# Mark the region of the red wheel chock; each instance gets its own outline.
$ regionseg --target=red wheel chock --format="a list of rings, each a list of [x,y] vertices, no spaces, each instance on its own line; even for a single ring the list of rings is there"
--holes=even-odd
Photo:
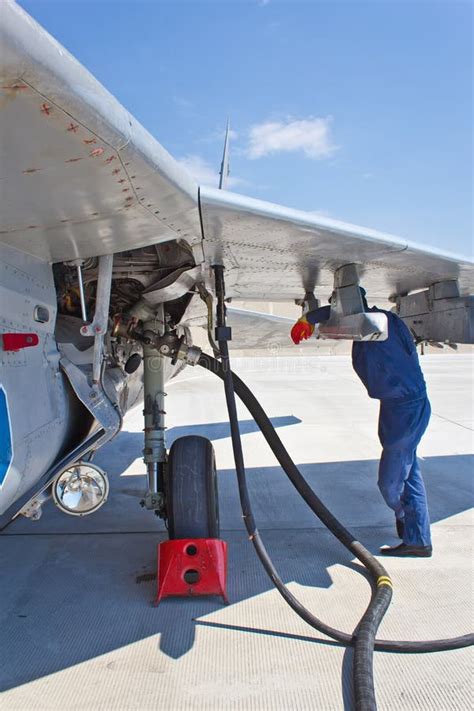
[[[227,605],[228,603],[226,592],[227,568],[227,544],[219,539],[197,539],[177,539],[165,541],[158,545],[158,585],[156,601],[156,605],[164,598],[170,596],[194,596],[221,595]]]

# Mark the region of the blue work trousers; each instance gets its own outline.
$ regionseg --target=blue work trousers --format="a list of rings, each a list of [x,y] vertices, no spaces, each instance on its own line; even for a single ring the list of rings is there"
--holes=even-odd
[[[379,469],[378,487],[387,505],[394,510],[396,517],[404,521],[404,533],[403,542],[410,545],[425,546],[431,545],[430,524],[425,488],[416,454],[416,449],[429,422],[431,411],[430,404],[426,396],[417,399],[401,402],[382,400],[380,404],[379,427],[379,438],[383,448]]]

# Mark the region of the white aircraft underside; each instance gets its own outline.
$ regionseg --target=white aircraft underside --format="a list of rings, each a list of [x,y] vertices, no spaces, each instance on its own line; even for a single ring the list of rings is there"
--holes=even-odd
[[[14,515],[65,466],[67,455],[96,433],[95,449],[120,428],[121,417],[142,395],[142,370],[127,376],[123,366],[136,348],[128,340],[112,339],[110,322],[99,346],[107,360],[103,382],[93,385],[90,377],[97,345],[93,335],[81,341],[80,328],[83,324],[75,304],[79,285],[72,281],[77,259],[83,270],[89,320],[94,319],[101,257],[114,254],[110,297],[114,316],[129,312],[141,298],[162,324],[166,321],[189,342],[189,327],[206,325],[208,315],[197,291],[201,287],[214,294],[211,266],[219,262],[226,268],[226,297],[249,300],[290,301],[310,296],[325,301],[334,288],[353,285],[343,269],[353,264],[370,300],[391,298],[419,340],[473,342],[473,263],[466,258],[411,243],[393,236],[216,189],[200,186],[94,77],[15,3],[4,0],[1,10],[0,42],[1,188],[0,233],[0,333],[36,333],[39,346],[12,350],[0,347],[1,382],[5,402],[2,426],[9,429],[11,452],[0,465],[0,514]],[[262,345],[262,332],[271,334],[275,321],[258,315],[262,327],[252,342],[252,328],[245,331],[246,342],[239,341],[238,348]],[[347,335],[335,324],[330,337]],[[46,308],[47,319],[37,317]],[[243,325],[246,314],[237,314]]]

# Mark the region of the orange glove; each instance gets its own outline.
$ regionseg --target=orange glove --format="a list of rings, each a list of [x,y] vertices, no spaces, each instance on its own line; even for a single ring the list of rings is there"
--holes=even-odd
[[[302,316],[294,325],[291,330],[290,334],[292,339],[295,344],[299,344],[302,340],[306,340],[314,333],[315,327],[314,325],[308,322],[305,316]]]

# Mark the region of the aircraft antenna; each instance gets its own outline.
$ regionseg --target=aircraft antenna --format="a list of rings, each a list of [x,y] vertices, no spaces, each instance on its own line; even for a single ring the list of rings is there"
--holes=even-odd
[[[227,179],[230,171],[229,164],[229,149],[230,127],[230,122],[228,118],[227,121],[223,154],[219,176],[219,189],[224,189],[226,185]]]

